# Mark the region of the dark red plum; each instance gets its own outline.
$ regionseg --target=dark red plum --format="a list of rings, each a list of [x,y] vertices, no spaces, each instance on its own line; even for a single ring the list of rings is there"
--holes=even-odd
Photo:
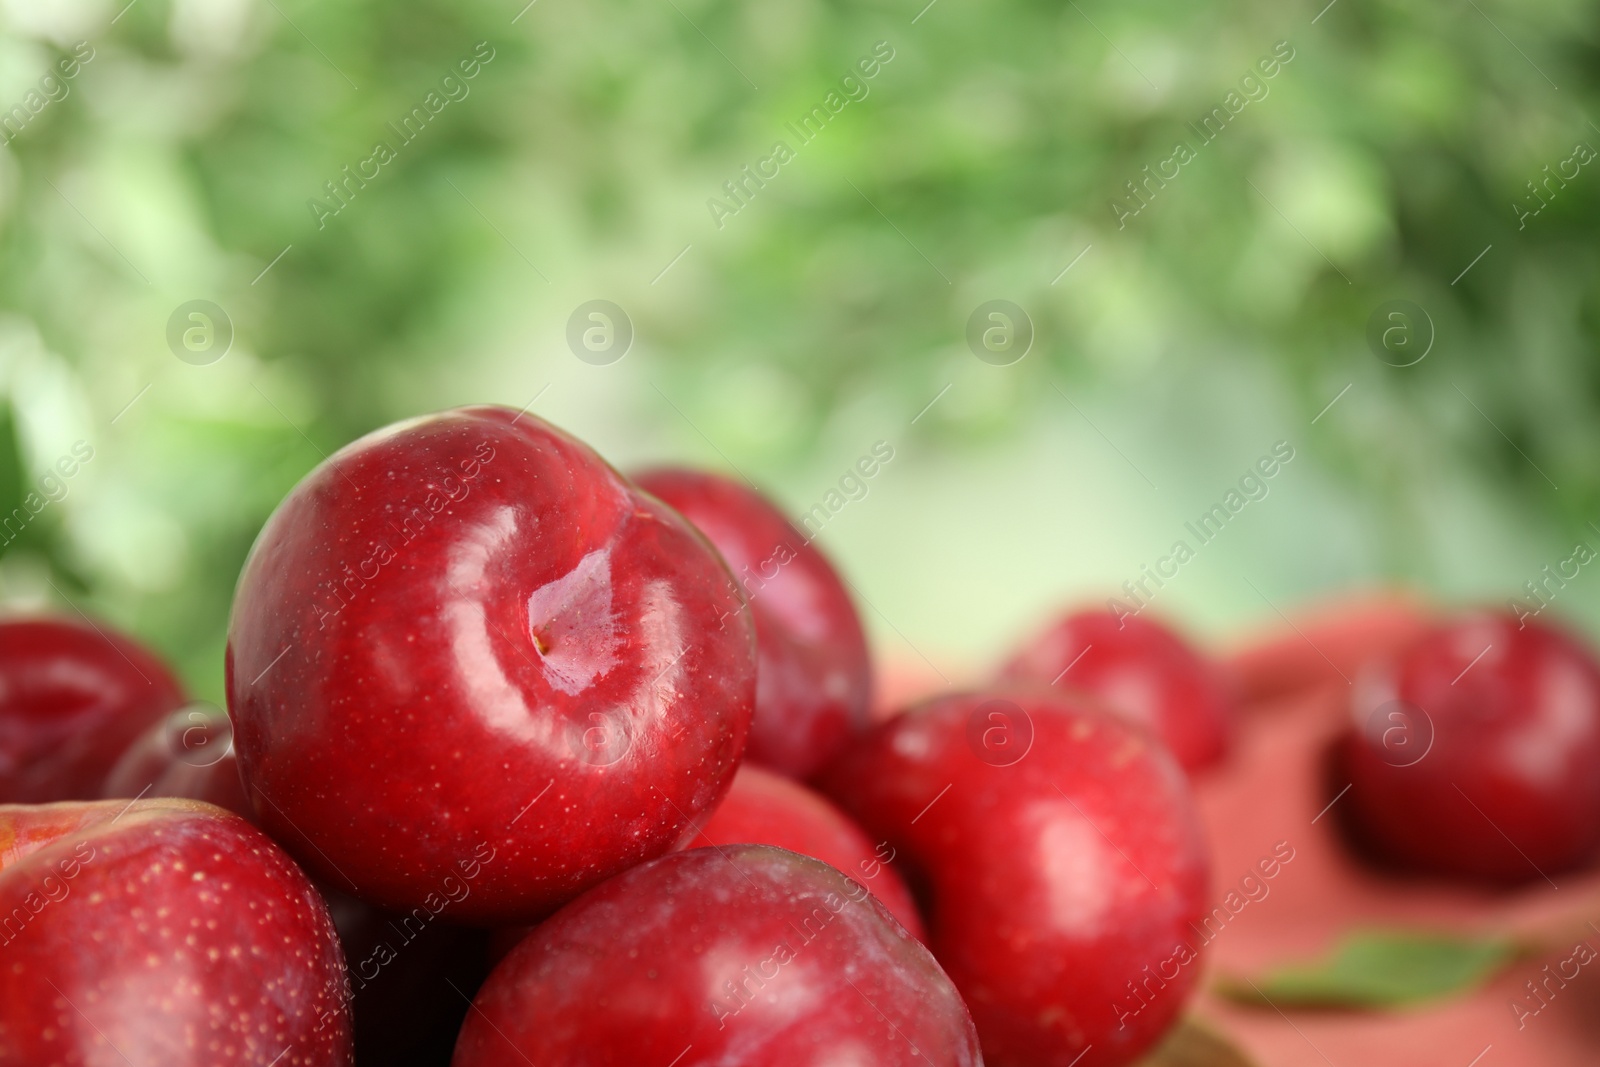
[[[105,798],[162,797],[182,797],[214,804],[253,820],[254,814],[241,781],[236,753],[232,749],[232,725],[224,713],[206,704],[193,704],[172,712],[133,741],[107,775],[101,792]]]
[[[769,499],[741,483],[711,473],[665,467],[639,474],[637,484],[682,513],[719,549],[744,591],[756,628],[759,658],[757,701],[746,758],[801,780],[816,772],[870,721],[871,669],[864,634],[852,600],[829,560]]]
[[[746,763],[739,769],[731,789],[693,843],[723,846],[745,843],[768,844],[819,859],[864,884],[914,936],[925,940],[926,934],[912,896],[892,864],[895,857],[887,843],[870,841],[865,832],[823,796],[785,777]]]
[[[57,618],[13,618],[0,621],[0,803],[45,803],[63,800],[91,800],[100,797],[104,776],[136,737],[186,700],[181,684],[155,654],[105,624]]]
[[[1116,1067],[1136,1061],[1174,1023],[1200,976],[1200,941],[1191,926],[1205,914],[1209,859],[1184,770],[1152,735],[1079,695],[1018,688],[935,698],[882,724],[847,751],[818,781],[869,833],[896,848],[924,887],[930,946],[971,1009],[989,1067]]]
[[[777,1067],[858,1064],[898,1067],[974,1067],[981,1062],[971,1020],[955,989],[923,945],[905,931],[864,887],[817,860],[761,844],[677,852],[635,868],[589,891],[535,929],[495,968],[476,999],[458,1040],[453,1067],[635,1067],[642,1064],[682,1067],[743,1064]]]
[[[324,882],[387,910],[409,912],[473,864],[471,891],[451,912],[461,922],[504,926],[537,920],[589,887],[678,845],[723,795],[741,758],[755,699],[755,636],[726,567],[711,546],[679,514],[632,486],[585,445],[532,415],[481,406],[396,423],[341,450],[303,479],[268,520],[246,562],[233,607],[227,658],[229,708],[246,788],[260,823]]]
[[[1592,650],[1561,629],[1495,611],[1467,614],[1439,624],[1402,651],[1358,678],[1352,697],[1350,730],[1341,747],[1341,763],[1351,787],[1342,813],[1363,843],[1402,867],[1504,883],[1548,877],[1591,859],[1600,843],[1600,669]]]
[[[1165,742],[1185,768],[1194,771],[1215,763],[1225,755],[1232,731],[1235,707],[1224,673],[1169,626],[1144,616],[1093,609],[1070,614],[1051,625],[1014,656],[1001,673],[1004,678],[1074,688],[1098,697],[1114,710],[1148,729]]]
[[[167,1067],[348,1067],[351,1051],[351,1025],[340,949],[326,906],[304,873],[268,838],[235,814],[182,798],[0,807],[0,1062],[22,1064],[161,1064]]]

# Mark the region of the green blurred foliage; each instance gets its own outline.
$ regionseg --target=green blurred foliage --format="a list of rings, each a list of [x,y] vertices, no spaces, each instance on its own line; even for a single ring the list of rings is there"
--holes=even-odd
[[[1433,482],[1465,469],[1559,544],[1600,515],[1599,166],[1587,165],[1521,227],[1515,203],[1581,143],[1599,147],[1600,8],[1573,0],[1195,5],[1144,3],[733,4],[720,0],[308,4],[302,0],[78,0],[32,5],[0,5],[0,108],[26,103],[46,72],[86,40],[95,56],[0,149],[0,388],[16,417],[0,421],[0,494],[84,439],[97,450],[77,485],[0,559],[0,596],[71,598],[151,637],[214,697],[230,590],[249,543],[276,500],[325,453],[389,420],[474,398],[521,405],[574,361],[561,342],[570,309],[601,294],[629,310],[646,373],[591,388],[624,439],[637,419],[673,426],[775,483],[828,447],[852,412],[893,413],[901,426],[948,382],[957,388],[905,435],[951,456],[1016,439],[1062,413],[1060,388],[1082,393],[1088,412],[1135,409],[1134,432],[1225,436],[1278,395],[1302,427],[1348,384],[1351,394],[1314,427],[1319,461],[1371,506],[1383,576],[1428,576]],[[1028,361],[1002,375],[974,361],[961,340],[969,312],[995,296],[1029,309],[1039,338]],[[1397,296],[1422,304],[1438,332],[1430,357],[1412,368],[1386,367],[1366,349],[1367,316]],[[207,367],[178,362],[165,343],[172,309],[199,296],[226,307],[237,332],[232,352]],[[811,143],[787,130],[880,43],[894,54]],[[1207,145],[1190,129],[1281,43],[1294,55]],[[388,131],[482,43],[494,54],[409,144]],[[782,140],[796,156],[719,227],[707,202]],[[396,157],[321,222],[309,202],[389,139]],[[1111,205],[1182,139],[1197,153],[1130,218]]]

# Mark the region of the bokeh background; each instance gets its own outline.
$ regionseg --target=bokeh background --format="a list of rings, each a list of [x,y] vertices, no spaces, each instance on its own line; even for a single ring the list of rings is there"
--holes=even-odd
[[[1600,537],[1600,159],[1600,6],[1575,0],[1191,4],[940,0],[885,3],[564,0],[314,4],[303,0],[3,0],[0,15],[0,379],[0,601],[108,616],[172,655],[201,694],[218,700],[228,604],[240,563],[271,507],[327,452],[389,421],[460,403],[492,401],[530,410],[583,436],[620,467],[675,460],[738,472],[805,512],[880,440],[895,456],[818,534],[864,599],[863,614],[885,659],[970,677],[1063,602],[1112,596],[1183,538],[1196,550],[1151,605],[1218,642],[1336,589],[1401,581],[1445,598],[1502,603]],[[1009,300],[1031,321],[1032,345],[1018,362],[978,359],[966,336],[975,308]],[[621,360],[580,359],[566,339],[574,309],[599,298],[622,308],[634,336]],[[1281,440],[1295,456],[1208,545],[1184,531]],[[1551,609],[1592,629],[1600,622],[1600,567],[1573,565]],[[187,349],[168,340],[174,312],[197,299],[220,307],[233,334],[222,358],[202,327]],[[793,155],[740,204],[722,188],[780,143]],[[324,187],[347,166],[378,173],[336,201]],[[809,142],[789,127],[819,105],[829,121]],[[429,111],[408,143],[392,130],[418,105]],[[1208,143],[1194,129],[1216,107],[1228,121]],[[1168,165],[1180,140],[1195,158]]]

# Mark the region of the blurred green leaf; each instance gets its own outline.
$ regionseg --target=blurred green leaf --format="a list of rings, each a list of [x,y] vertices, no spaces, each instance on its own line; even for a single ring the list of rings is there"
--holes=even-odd
[[[1390,1008],[1467,993],[1481,985],[1518,956],[1518,946],[1508,938],[1471,936],[1404,930],[1364,930],[1347,933],[1325,958],[1307,963],[1278,966],[1253,980],[1235,977],[1223,978],[1219,989],[1234,1000],[1286,1008]]]
[[[666,6],[422,0],[408,5],[149,1],[131,6],[14,4],[0,15],[0,115],[85,40],[95,57],[0,147],[0,390],[35,434],[70,422],[101,450],[87,484],[26,534],[54,570],[76,566],[100,609],[182,658],[188,677],[214,677],[229,593],[253,535],[293,480],[334,448],[385,423],[456,402],[525,403],[546,385],[623,442],[706,441],[764,482],[795,478],[802,496],[856,414],[898,428],[909,449],[936,466],[1003,445],[1020,448],[1078,418],[1065,394],[1122,450],[1185,469],[1197,445],[1296,428],[1315,446],[1317,499],[1351,525],[1350,569],[1471,597],[1514,590],[1600,514],[1600,162],[1550,186],[1539,214],[1523,221],[1514,205],[1581,143],[1600,146],[1600,24],[1574,0],[1496,0],[1479,10],[1402,3],[1200,6],[1175,1],[903,5],[693,0]],[[604,295],[633,317],[637,349],[607,377],[575,375],[561,333],[573,307]],[[1035,350],[1008,372],[975,365],[962,334],[974,306],[1003,296],[1034,318]],[[1367,317],[1395,297],[1420,303],[1438,331],[1432,354],[1415,368],[1386,368],[1365,346]],[[235,349],[214,367],[177,364],[163,330],[176,305],[213,299],[234,319]],[[483,41],[495,56],[375,177],[345,177]],[[813,140],[794,139],[787,126],[825,98],[882,41],[894,54]],[[718,228],[705,203],[784,138],[796,156]],[[1193,128],[1279,46],[1294,54],[1213,140],[1200,144]],[[1275,600],[1348,576],[1312,552],[1284,552],[1262,589]],[[158,581],[105,533],[168,529],[170,573]],[[1176,176],[1151,182],[1139,214],[1120,223],[1111,206],[1182,142],[1198,147]],[[349,180],[340,212],[320,227],[307,204]],[[1009,583],[1050,589],[1020,562]]]

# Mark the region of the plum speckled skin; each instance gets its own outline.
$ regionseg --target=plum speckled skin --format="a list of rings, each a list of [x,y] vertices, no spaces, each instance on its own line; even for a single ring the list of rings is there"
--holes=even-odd
[[[1071,613],[1048,627],[1014,657],[1001,672],[1004,679],[1072,687],[1100,698],[1107,706],[1153,732],[1165,742],[1183,766],[1192,772],[1215,763],[1225,755],[1232,732],[1234,704],[1224,673],[1167,625],[1149,618],[1093,609]]]
[[[872,835],[885,837],[919,873],[932,950],[970,1005],[990,1067],[1113,1067],[1135,1061],[1174,1021],[1201,971],[1191,925],[1204,914],[1209,858],[1185,775],[1167,750],[1146,733],[1080,696],[1017,688],[940,697],[884,723],[845,753],[819,781]],[[1159,967],[1173,973],[1148,980]]]
[[[106,625],[52,618],[0,619],[0,803],[41,803],[98,798],[106,772],[136,736],[186,700],[181,685],[154,654]]]
[[[757,632],[759,661],[757,700],[746,758],[798,779],[810,777],[870,723],[871,671],[864,633],[850,596],[828,559],[768,499],[745,485],[714,474],[665,467],[637,475],[636,483],[682,513],[716,546],[745,590]]]
[[[488,970],[485,932],[452,925],[448,920],[448,900],[471,889],[464,876],[445,882],[437,913],[431,907],[408,914],[385,912],[322,883],[315,884],[331,913],[343,951],[350,984],[356,1067],[385,1067],[398,1063],[447,1063],[467,1003],[460,997],[473,994]],[[135,742],[106,778],[106,797],[182,797],[214,803],[254,822],[255,816],[244,792],[227,718],[200,705],[177,710]]]
[[[744,843],[769,844],[821,860],[865,885],[915,937],[926,941],[925,929],[911,894],[892,865],[894,854],[886,843],[875,843],[828,799],[787,778],[747,763],[740,768],[728,793],[693,843],[726,846]]]
[[[904,931],[866,889],[820,861],[761,844],[677,852],[631,870],[580,897],[527,936],[489,976],[459,1037],[452,1067],[669,1067],[847,1067],[967,1067],[981,1063],[972,1022],[955,989],[923,945]]]
[[[271,840],[237,816],[195,801],[167,799],[0,807],[0,1064],[50,1065],[162,1064],[166,1067],[345,1067],[350,1063],[351,1037],[341,953],[327,909],[304,873]]]
[[[726,791],[745,747],[755,696],[755,636],[721,557],[680,515],[635,488],[582,443],[532,416],[494,406],[454,410],[390,426],[342,449],[301,481],[269,519],[244,566],[234,603],[227,657],[229,707],[246,787],[262,825],[328,883],[392,911],[424,906],[465,863],[482,861],[468,897],[451,907],[457,921],[500,926],[539,919],[593,884],[674,847]]]
[[[1352,724],[1340,751],[1350,788],[1345,815],[1361,840],[1401,866],[1434,873],[1503,882],[1541,879],[1587,861],[1600,845],[1600,667],[1592,651],[1558,628],[1496,612],[1476,612],[1441,623],[1400,653],[1359,677],[1352,696]]]

